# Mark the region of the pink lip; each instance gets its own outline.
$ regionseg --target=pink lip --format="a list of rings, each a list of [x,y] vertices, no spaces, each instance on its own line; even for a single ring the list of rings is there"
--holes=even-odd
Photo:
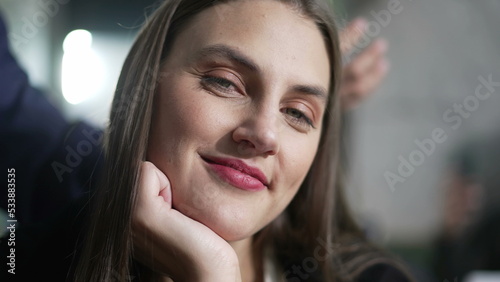
[[[267,188],[268,184],[266,177],[262,171],[257,168],[249,166],[244,162],[238,159],[231,159],[211,157],[206,157],[202,156],[202,158],[209,166],[221,179],[238,188],[249,191],[259,191]]]

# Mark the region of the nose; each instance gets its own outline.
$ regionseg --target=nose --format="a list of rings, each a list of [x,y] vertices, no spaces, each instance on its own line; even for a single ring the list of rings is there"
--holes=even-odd
[[[248,117],[244,118],[240,125],[233,131],[232,138],[238,145],[238,152],[243,155],[248,156],[252,156],[263,155],[268,156],[277,154],[279,150],[279,133],[280,123],[276,114],[270,112],[258,111],[259,112],[249,113]]]

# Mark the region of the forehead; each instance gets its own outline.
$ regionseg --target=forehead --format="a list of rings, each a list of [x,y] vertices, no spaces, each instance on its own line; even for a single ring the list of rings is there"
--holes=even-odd
[[[206,46],[223,44],[232,47],[253,60],[267,78],[286,78],[293,81],[298,79],[320,85],[328,90],[330,75],[330,67],[327,50],[322,36],[314,21],[300,14],[295,9],[277,1],[253,0],[255,1],[235,1],[216,5],[203,11],[195,17],[179,35],[174,44],[173,49],[182,50],[180,57],[192,58],[200,50]]]

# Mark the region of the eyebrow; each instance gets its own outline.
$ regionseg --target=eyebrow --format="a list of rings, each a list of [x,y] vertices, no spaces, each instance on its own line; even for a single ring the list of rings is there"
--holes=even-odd
[[[211,45],[204,48],[200,50],[197,54],[196,58],[198,59],[203,58],[209,56],[214,56],[226,58],[238,64],[243,66],[252,71],[259,72],[260,70],[256,63],[255,63],[249,58],[240,52],[226,45],[218,44],[216,45]]]
[[[299,92],[307,95],[311,95],[321,99],[322,100],[326,101],[328,96],[327,93],[326,89],[322,88],[324,87],[316,86],[300,85],[296,85],[291,88],[296,92]]]
[[[222,44],[216,44],[205,47],[196,53],[196,57],[195,55],[196,61],[206,57],[214,56],[219,57],[226,58],[235,63],[255,72],[260,72],[259,66],[248,57],[237,50],[229,46]],[[303,93],[304,94],[314,96],[322,100],[327,101],[328,96],[327,91],[324,87],[312,85],[294,85],[291,89],[295,92]]]

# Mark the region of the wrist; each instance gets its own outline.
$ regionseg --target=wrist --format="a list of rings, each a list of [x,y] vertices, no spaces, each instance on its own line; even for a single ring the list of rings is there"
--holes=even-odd
[[[200,271],[198,277],[195,281],[204,282],[242,282],[241,275],[238,258],[234,254],[234,258],[226,257],[222,258],[218,258],[211,261],[211,264],[204,267],[204,271]]]

